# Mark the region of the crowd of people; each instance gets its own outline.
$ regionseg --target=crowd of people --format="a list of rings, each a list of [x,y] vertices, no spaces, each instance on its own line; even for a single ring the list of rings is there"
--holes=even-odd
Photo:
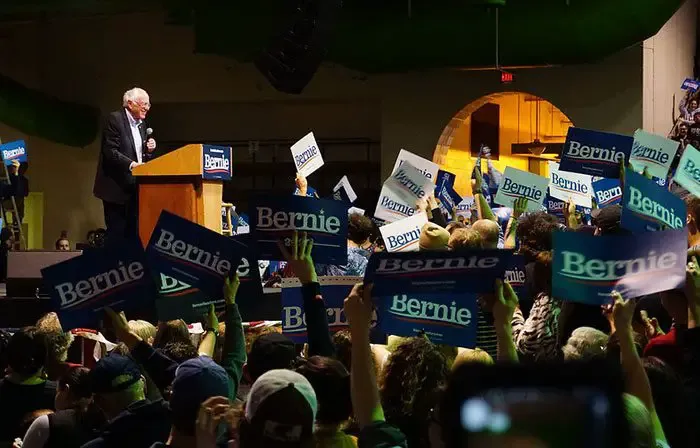
[[[472,181],[475,205],[470,216],[444,210],[432,195],[415,206],[431,219],[421,230],[420,251],[446,251],[466,248],[515,249],[526,259],[527,295],[518,297],[508,282],[497,281],[491,294],[480,296],[476,347],[454,347],[435,344],[424,335],[410,337],[389,336],[385,344],[370,343],[373,309],[371,284],[353,286],[343,305],[348,328],[332,335],[318,277],[325,274],[363,276],[372,253],[384,248],[375,223],[366,216],[351,214],[348,229],[348,264],[340,266],[314,264],[313,241],[304,234],[295,234],[290,247],[279,245],[286,261],[277,274],[296,277],[301,281],[308,343],[296,345],[275,326],[245,325],[237,306],[239,281],[235,275],[224,285],[225,312],[219,317],[212,306],[202,323],[203,332],[192,332],[182,320],[152,323],[106,309],[106,327],[116,343],[97,342],[94,359],[83,359],[82,364],[67,362],[69,350],[76,344],[74,332],[65,332],[55,313],[44,316],[33,326],[0,335],[0,364],[6,373],[0,385],[0,445],[28,448],[51,447],[302,447],[398,447],[427,448],[468,446],[470,440],[455,430],[447,399],[466,368],[501,363],[537,365],[597,361],[622,372],[628,447],[696,447],[700,442],[700,432],[694,422],[699,414],[700,341],[700,268],[694,255],[700,244],[700,197],[686,196],[689,257],[686,288],[629,300],[614,295],[614,301],[603,307],[574,303],[552,295],[552,237],[557,230],[607,236],[621,234],[619,205],[593,210],[590,223],[572,204],[566,204],[563,220],[544,211],[525,212],[527,201],[517,200],[513,209],[496,209],[490,196],[500,177],[488,159],[489,173],[476,169]],[[526,438],[494,437],[481,446],[552,446]],[[298,194],[304,194],[306,180],[298,177]],[[582,447],[575,439],[559,446]]]

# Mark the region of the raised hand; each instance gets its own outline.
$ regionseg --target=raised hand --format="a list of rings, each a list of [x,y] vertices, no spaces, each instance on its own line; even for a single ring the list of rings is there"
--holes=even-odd
[[[282,241],[278,241],[278,247],[295,274],[299,279],[302,284],[314,283],[318,281],[317,275],[311,254],[313,247],[313,240],[307,237],[307,233],[303,231],[300,238],[298,231],[295,230],[291,242],[291,247],[288,249]]]
[[[359,283],[354,286],[349,295],[344,302],[344,311],[349,324],[352,331],[359,331],[364,332],[369,330],[371,323],[373,312],[373,304],[371,298],[372,284],[365,285]]]

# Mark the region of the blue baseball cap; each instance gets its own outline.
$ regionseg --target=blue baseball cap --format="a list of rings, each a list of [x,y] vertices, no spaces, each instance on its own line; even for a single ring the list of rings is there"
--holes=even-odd
[[[178,366],[172,386],[170,401],[170,408],[174,414],[184,416],[191,417],[193,424],[200,406],[207,398],[218,396],[229,397],[230,393],[229,378],[228,373],[219,365],[208,356],[201,356],[187,360]]]
[[[131,358],[117,354],[111,354],[101,359],[100,359],[90,373],[90,380],[93,393],[101,394],[117,392],[126,389],[140,380],[142,375],[139,366]]]

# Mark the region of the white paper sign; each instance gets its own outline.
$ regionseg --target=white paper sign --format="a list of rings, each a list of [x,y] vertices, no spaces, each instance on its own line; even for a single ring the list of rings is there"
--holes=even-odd
[[[405,162],[399,166],[385,182],[384,185],[390,188],[394,194],[403,199],[405,203],[414,205],[418,199],[426,198],[430,193],[434,191],[434,186],[432,180],[425,176],[423,172],[414,167],[410,162]]]
[[[355,214],[363,215],[364,217],[365,211],[366,210],[356,207],[350,207],[348,210],[348,215]]]
[[[312,131],[291,146],[291,150],[295,165],[298,172],[307,177],[319,168],[324,165],[324,162],[319,148],[314,137],[313,132]]]
[[[673,180],[691,193],[696,196],[700,196],[700,151],[688,144],[685,149],[680,161]]]
[[[403,163],[407,162],[423,173],[423,175],[430,179],[433,184],[435,182],[439,168],[439,165],[436,164],[404,149],[401,149],[398,156],[392,171],[392,173],[397,171],[397,170]]]
[[[334,193],[341,189],[341,188],[345,190],[345,192],[351,204],[358,198],[348,179],[345,174],[336,185],[333,189]]]
[[[540,176],[508,166],[503,173],[503,179],[494,200],[498,204],[512,208],[516,199],[520,197],[524,197],[528,198],[528,202],[526,211],[540,211],[546,195],[546,190],[550,179]]]
[[[549,165],[550,180],[549,189],[549,194],[553,197],[566,202],[570,199],[577,205],[590,208],[592,204],[591,197],[593,193],[592,182],[591,176],[583,174],[559,170],[559,163],[550,160]]]
[[[678,142],[638,129],[634,134],[634,139],[631,153],[629,161],[635,171],[640,172],[646,167],[649,174],[658,178],[665,179],[679,146]]]
[[[377,205],[375,210],[374,217],[389,223],[414,215],[416,213],[414,200],[413,203],[409,203],[398,196],[385,184],[382,188]]]
[[[410,217],[399,220],[381,227],[380,229],[386,248],[388,252],[410,252],[419,250],[419,240],[422,228],[428,221],[427,214],[420,212]]]

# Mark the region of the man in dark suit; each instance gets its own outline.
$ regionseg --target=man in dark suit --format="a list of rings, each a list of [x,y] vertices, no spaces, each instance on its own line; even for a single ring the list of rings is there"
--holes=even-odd
[[[123,95],[123,109],[109,114],[103,128],[101,149],[93,191],[94,195],[103,201],[104,214],[108,241],[117,241],[126,237],[132,237],[138,235],[137,216],[138,207],[136,185],[131,172],[133,168],[145,162],[148,154],[155,150],[156,144],[154,138],[147,138],[144,120],[150,108],[149,96],[143,89],[133,88]]]

